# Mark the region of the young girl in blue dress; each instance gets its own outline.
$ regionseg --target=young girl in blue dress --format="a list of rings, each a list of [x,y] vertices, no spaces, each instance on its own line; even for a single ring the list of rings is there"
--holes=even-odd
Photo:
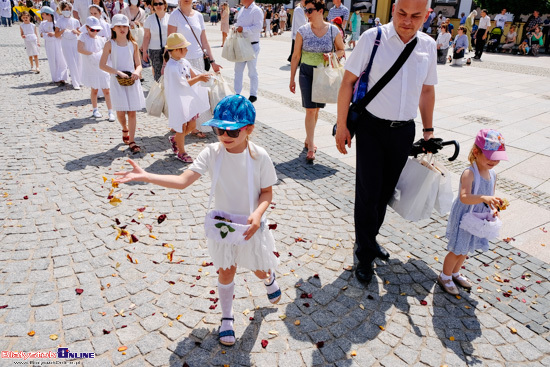
[[[460,182],[459,193],[452,206],[447,227],[446,236],[448,240],[448,253],[444,260],[442,273],[438,276],[438,282],[445,291],[453,295],[458,295],[459,291],[456,285],[469,289],[473,285],[459,272],[469,252],[473,253],[477,250],[485,251],[489,249],[488,239],[475,236],[459,227],[463,216],[470,211],[472,204],[474,213],[493,212],[494,216],[498,215],[498,210],[503,204],[503,200],[495,195],[496,175],[493,169],[502,160],[508,160],[505,148],[504,139],[500,133],[494,130],[482,129],[477,134],[475,143],[470,152],[468,158],[471,164],[462,174]],[[478,180],[476,194],[472,194],[476,176]]]
[[[264,281],[270,303],[277,303],[281,297],[281,292],[275,278],[275,271],[279,262],[274,253],[275,249],[274,239],[265,220],[265,213],[272,200],[272,186],[278,181],[272,161],[265,150],[249,141],[249,136],[254,129],[255,109],[249,100],[239,95],[226,96],[216,107],[213,119],[202,124],[211,127],[218,137],[219,142],[207,146],[197,157],[189,168],[179,176],[154,174],[146,172],[131,160],[127,160],[133,167],[132,171],[114,173],[120,176],[116,181],[122,183],[133,181],[148,182],[170,188],[185,189],[207,172],[212,178],[211,198],[215,197],[215,211],[229,213],[231,218],[243,215],[250,226],[239,239],[240,244],[227,244],[222,241],[235,232],[236,223],[224,221],[215,225],[220,237],[211,236],[209,229],[205,229],[208,239],[208,251],[219,273],[218,282],[218,291],[222,314],[222,322],[219,332],[220,343],[232,346],[235,342],[233,310],[234,278],[238,266],[244,267],[254,272],[256,276]],[[228,218],[215,217],[220,220]]]

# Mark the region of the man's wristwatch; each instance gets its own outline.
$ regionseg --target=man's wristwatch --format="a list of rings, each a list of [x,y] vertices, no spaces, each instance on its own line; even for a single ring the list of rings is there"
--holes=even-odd
[[[215,63],[215,60],[213,59],[211,59],[209,60],[211,64]]]
[[[434,128],[423,128],[422,131],[425,132],[433,132],[434,130]]]

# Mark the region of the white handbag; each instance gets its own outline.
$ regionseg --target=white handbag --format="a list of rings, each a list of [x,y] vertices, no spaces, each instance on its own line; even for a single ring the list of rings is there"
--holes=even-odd
[[[168,110],[164,92],[164,82],[163,80],[164,76],[161,76],[158,83],[154,83],[149,92],[146,99],[146,109],[148,114],[153,116],[160,117],[163,112],[166,117],[168,117]]]
[[[312,92],[311,101],[317,103],[337,103],[339,89],[342,82],[345,70],[343,65],[336,57],[334,52],[328,65],[321,64],[314,69],[312,87]]]
[[[490,240],[499,237],[499,232],[503,222],[491,212],[473,212],[474,205],[470,205],[470,210],[462,216],[459,226],[459,228],[479,238],[485,238]],[[475,161],[473,164],[474,178],[472,194],[476,195],[479,187],[480,175]],[[494,187],[495,178],[494,174],[491,170],[491,186]]]
[[[431,166],[432,155],[428,154],[418,158],[409,157],[405,166],[401,173],[392,198],[390,200],[389,205],[401,216],[405,219],[412,221],[418,221],[430,217],[435,204],[441,178],[441,174]]]
[[[233,214],[218,210],[210,210],[212,200],[218,180],[224,155],[227,154],[224,148],[220,145],[219,149],[223,149],[217,159],[213,174],[212,183],[208,205],[208,211],[205,218],[204,227],[205,233],[208,238],[225,245],[242,245],[246,244],[244,233],[248,230],[250,226],[247,222],[249,216]],[[244,151],[247,156],[247,170],[249,194],[249,200],[250,214],[254,211],[253,202],[254,204],[254,178],[253,161],[248,151]],[[262,220],[261,226],[265,225],[264,220]]]
[[[211,77],[213,84],[209,91],[210,110],[213,114],[215,108],[220,101],[225,97],[229,95],[233,94],[228,83],[224,79],[221,74],[222,73],[218,73]]]

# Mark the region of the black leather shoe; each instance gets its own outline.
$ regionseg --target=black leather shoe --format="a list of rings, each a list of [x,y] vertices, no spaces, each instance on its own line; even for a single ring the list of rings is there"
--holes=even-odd
[[[374,274],[374,272],[370,263],[366,265],[359,263],[355,271],[355,275],[358,281],[366,285],[370,283]]]
[[[249,98],[249,100],[252,104],[253,103],[257,100],[257,97],[256,96],[252,96],[252,94]]]
[[[388,260],[390,257],[390,255],[386,249],[379,245],[377,245],[378,247],[376,252],[375,253],[375,257],[376,257],[382,260]]]

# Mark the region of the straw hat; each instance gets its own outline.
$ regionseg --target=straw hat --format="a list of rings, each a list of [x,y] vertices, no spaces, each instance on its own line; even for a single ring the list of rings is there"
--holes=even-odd
[[[167,39],[165,48],[168,50],[171,50],[183,48],[187,48],[191,43],[187,41],[185,37],[182,34],[178,33],[172,33]]]

